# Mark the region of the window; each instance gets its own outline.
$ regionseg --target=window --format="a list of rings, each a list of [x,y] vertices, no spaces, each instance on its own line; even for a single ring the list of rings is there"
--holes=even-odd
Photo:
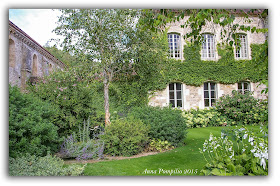
[[[214,35],[210,34],[203,34],[202,47],[202,58],[205,59],[214,59],[215,57],[215,46]]]
[[[212,82],[207,82],[205,83],[204,84],[204,106],[207,107],[212,107],[215,102],[216,102],[217,96],[217,88],[216,83]]]
[[[173,58],[181,58],[180,45],[180,35],[178,34],[168,34],[169,51],[170,57]]]
[[[169,103],[172,104],[172,107],[177,108],[177,107],[181,108],[182,106],[182,84],[180,83],[172,83],[170,84],[169,85]]]
[[[243,94],[248,93],[246,92],[250,92],[250,83],[248,82],[239,82],[238,85],[238,92],[242,93]]]
[[[236,55],[235,53],[237,59],[244,59],[248,58],[248,51],[247,40],[247,36],[244,34],[238,34],[237,37],[236,51]]]
[[[32,67],[32,71],[31,75],[35,77],[38,75],[38,60],[37,55],[34,54],[33,56]]]
[[[11,39],[9,39],[9,67],[15,67],[15,42]]]

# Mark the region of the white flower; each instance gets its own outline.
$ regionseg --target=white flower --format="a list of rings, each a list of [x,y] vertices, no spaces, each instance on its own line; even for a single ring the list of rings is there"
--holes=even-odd
[[[231,159],[234,155],[234,150],[232,154],[230,157]]]
[[[219,143],[218,145],[213,148],[215,149],[220,146]]]
[[[212,141],[213,139],[212,135],[210,135],[209,141]]]
[[[268,159],[268,154],[269,153],[266,152],[262,153],[262,157]]]
[[[262,157],[261,156],[261,154],[259,153],[254,153],[254,156],[258,158]]]
[[[251,142],[255,139],[253,137],[249,137],[248,142]]]
[[[263,168],[265,171],[266,163],[266,162],[264,158],[262,158],[260,162],[260,165],[264,167]]]
[[[252,149],[251,151],[253,154],[256,150],[257,149]]]
[[[231,147],[227,150],[232,151],[232,147]]]
[[[239,130],[240,132],[246,129],[243,128],[240,128]]]
[[[246,139],[248,136],[248,134],[244,134],[243,139]]]
[[[242,151],[242,153],[244,153],[246,149],[243,148]]]
[[[262,147],[263,147],[264,144],[263,143],[259,143],[259,146]]]

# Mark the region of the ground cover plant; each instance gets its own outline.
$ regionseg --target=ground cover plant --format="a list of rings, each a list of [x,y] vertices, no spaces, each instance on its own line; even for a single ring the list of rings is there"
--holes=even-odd
[[[265,130],[265,127],[260,127],[262,135],[257,137],[254,133],[246,128],[242,128],[236,129],[226,129],[221,131],[221,137],[214,137],[211,133],[209,139],[204,141],[203,148],[199,150],[203,155],[207,163],[201,172],[201,175],[229,176],[258,175],[268,175],[268,147],[267,130]]]
[[[34,155],[33,156],[29,155],[26,155],[21,157],[15,158],[9,158],[9,175],[12,176],[77,176],[82,175],[83,172],[86,165],[73,165],[65,167],[64,165],[64,161],[61,159],[55,156],[48,155],[43,157],[39,157]]]

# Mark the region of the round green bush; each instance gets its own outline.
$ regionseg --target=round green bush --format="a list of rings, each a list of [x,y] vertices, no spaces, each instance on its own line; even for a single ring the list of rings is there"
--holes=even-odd
[[[145,107],[141,107],[133,108],[131,112],[129,114],[141,120],[145,124],[150,127],[149,133],[149,137],[152,139],[159,139],[162,141],[167,141],[171,143],[175,147],[183,145],[183,140],[184,140],[186,136],[187,128],[184,118],[182,116],[182,111],[180,110],[174,109],[167,107],[159,108],[161,107],[154,107],[149,106]]]
[[[252,125],[264,124],[268,122],[268,106],[267,101],[261,100],[255,98],[249,93],[243,94],[236,91],[233,91],[231,95],[226,95],[222,97],[220,97],[216,103],[215,107],[221,114],[241,125],[245,124]]]
[[[17,157],[27,153],[40,156],[46,155],[48,151],[52,152],[56,152],[60,140],[57,132],[58,128],[52,122],[52,117],[57,111],[49,104],[40,100],[35,98],[32,94],[25,94],[20,92],[19,88],[9,86],[9,157]]]
[[[101,138],[104,140],[105,148],[104,150],[105,154],[109,154],[115,156],[121,156],[119,155],[127,156],[134,155],[140,153],[144,149],[148,142],[148,133],[149,129],[148,128],[143,122],[138,119],[135,119],[130,117],[128,118],[118,119],[111,122],[111,124],[105,128],[105,133]]]

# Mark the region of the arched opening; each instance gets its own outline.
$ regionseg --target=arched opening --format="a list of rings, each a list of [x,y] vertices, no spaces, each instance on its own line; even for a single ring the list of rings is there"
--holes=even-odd
[[[53,70],[53,68],[52,64],[49,64],[49,72],[50,74]]]
[[[15,65],[15,42],[11,39],[9,39],[9,67],[13,67],[14,69]]]
[[[31,76],[35,77],[38,76],[38,58],[36,54],[33,55],[32,67],[32,71]]]

